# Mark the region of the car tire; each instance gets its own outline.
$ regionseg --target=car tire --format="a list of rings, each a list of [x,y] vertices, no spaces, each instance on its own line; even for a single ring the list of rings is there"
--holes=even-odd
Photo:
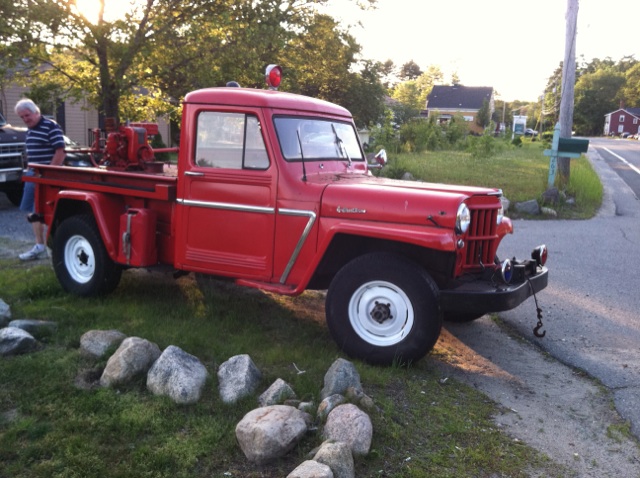
[[[371,253],[357,258],[346,264],[336,275],[330,285],[326,299],[326,318],[330,333],[340,348],[349,356],[375,365],[406,364],[419,360],[431,350],[437,341],[441,331],[442,317],[439,305],[439,294],[437,286],[427,271],[415,263],[401,256],[388,253]]]

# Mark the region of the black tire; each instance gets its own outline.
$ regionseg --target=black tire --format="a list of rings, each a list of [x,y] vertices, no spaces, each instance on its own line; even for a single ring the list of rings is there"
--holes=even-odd
[[[11,187],[7,187],[5,191],[6,196],[9,200],[14,206],[19,207],[21,203],[23,194],[23,190],[24,188],[22,184],[16,185]]]
[[[80,215],[71,217],[63,221],[57,229],[53,241],[52,257],[54,270],[58,280],[65,291],[80,296],[93,296],[105,294],[113,291],[119,283],[123,269],[110,258],[103,243],[97,226],[94,219],[91,215]]]
[[[456,323],[466,323],[471,322],[480,318],[486,314],[478,313],[464,313],[448,312],[444,312],[444,320],[449,322]]]
[[[330,285],[326,300],[326,318],[330,333],[341,349],[351,357],[376,365],[407,364],[421,359],[433,348],[439,337],[442,325],[442,316],[439,306],[439,294],[437,286],[425,269],[401,256],[388,253],[371,253],[357,258],[345,265],[336,275]]]

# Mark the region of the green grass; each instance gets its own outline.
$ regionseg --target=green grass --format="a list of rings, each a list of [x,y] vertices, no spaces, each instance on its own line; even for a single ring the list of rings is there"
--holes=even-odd
[[[2,298],[12,307],[13,318],[49,319],[58,323],[58,333],[48,338],[42,352],[0,359],[0,476],[16,478],[51,477],[283,477],[293,470],[321,440],[317,432],[310,432],[297,449],[276,463],[261,467],[248,463],[235,441],[234,427],[246,413],[257,406],[257,396],[278,377],[290,383],[300,399],[318,401],[325,372],[340,354],[321,319],[323,303],[312,292],[293,299],[224,287],[201,291],[192,276],[174,280],[156,273],[126,272],[116,293],[101,299],[80,299],[61,292],[50,266],[27,267],[12,260],[0,261]],[[445,359],[436,353],[408,368],[373,367],[356,361],[364,390],[380,409],[370,414],[375,428],[372,449],[367,457],[358,459],[356,477],[417,477],[506,476],[525,477],[534,469],[546,476],[562,476],[562,472],[530,448],[503,435],[490,421],[497,407],[474,390],[450,379],[442,385],[436,364]],[[106,359],[90,360],[78,352],[80,336],[90,329],[113,329],[156,342],[162,349],[173,344],[200,358],[211,374],[200,403],[182,407],[146,391],[144,379],[118,390],[106,389],[82,390],[73,386],[77,374],[105,366]],[[223,404],[218,395],[216,369],[221,362],[238,353],[249,353],[264,375],[259,393],[232,406]]]
[[[416,153],[403,153],[390,155],[388,166],[381,175],[400,178],[404,172],[410,172],[415,179],[431,182],[500,188],[512,204],[536,198],[542,205],[542,195],[547,188],[549,169],[549,158],[543,154],[545,147],[543,143],[525,139],[521,147],[514,147],[495,139],[497,145],[496,152],[488,158],[476,157],[467,151],[440,151]],[[564,199],[555,205],[547,205],[557,210],[559,218],[590,218],[596,213],[602,202],[602,186],[596,173],[585,156],[571,160],[569,184],[565,191],[568,197],[575,197],[575,205],[570,205]],[[507,215],[515,216],[513,209]]]

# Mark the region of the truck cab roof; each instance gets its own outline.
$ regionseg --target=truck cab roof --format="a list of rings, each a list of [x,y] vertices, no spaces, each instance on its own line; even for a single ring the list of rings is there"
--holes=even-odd
[[[244,107],[248,106],[314,113],[328,114],[342,117],[346,119],[351,119],[351,114],[347,109],[335,104],[322,100],[285,92],[232,87],[218,87],[198,90],[188,93],[184,99],[184,104],[212,104]]]

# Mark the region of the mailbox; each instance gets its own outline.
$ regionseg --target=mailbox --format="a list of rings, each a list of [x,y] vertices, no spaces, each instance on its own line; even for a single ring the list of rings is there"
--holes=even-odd
[[[588,151],[589,141],[588,139],[568,138],[564,138],[560,137],[558,145],[558,156],[562,156],[561,152],[562,153],[578,153],[576,154],[585,153]]]

